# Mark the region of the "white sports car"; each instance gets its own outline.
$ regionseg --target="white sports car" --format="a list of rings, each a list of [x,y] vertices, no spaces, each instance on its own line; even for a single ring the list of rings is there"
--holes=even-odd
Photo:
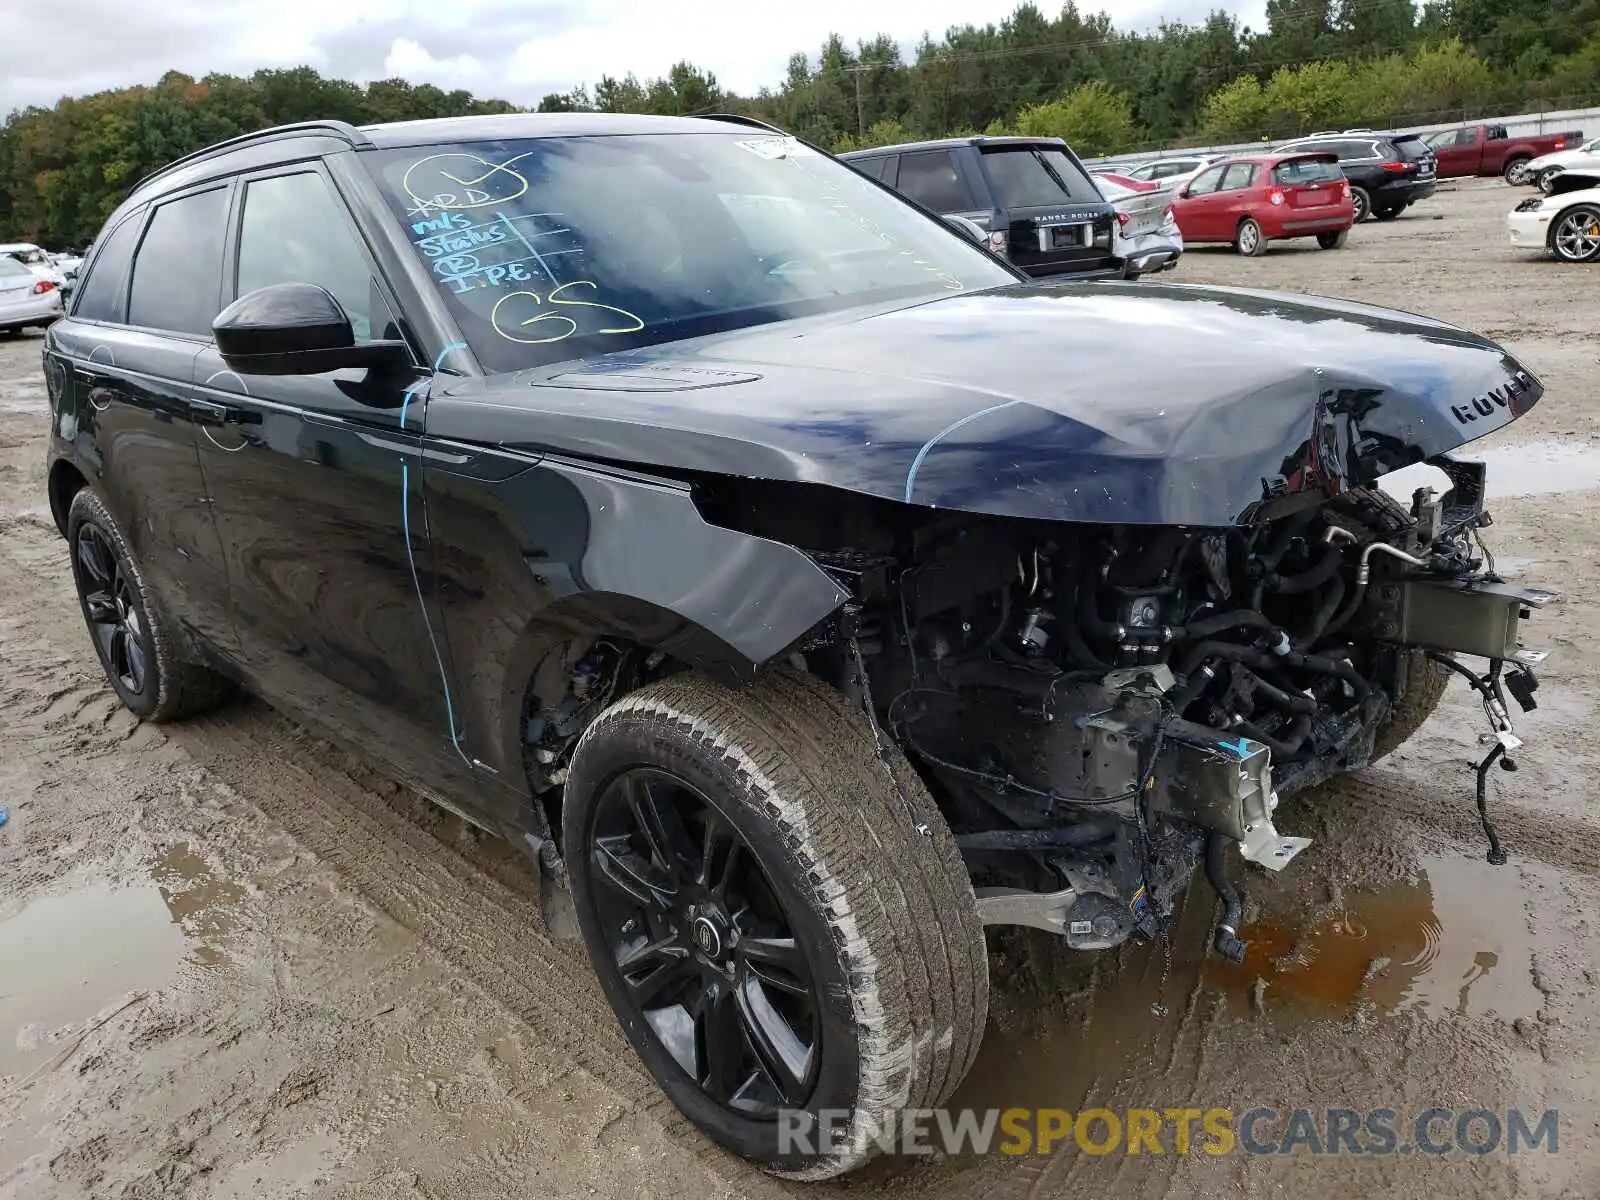
[[[1600,167],[1580,169],[1568,168],[1553,182],[1551,194],[1521,201],[1507,217],[1510,241],[1514,246],[1543,250],[1562,262],[1600,262]]]

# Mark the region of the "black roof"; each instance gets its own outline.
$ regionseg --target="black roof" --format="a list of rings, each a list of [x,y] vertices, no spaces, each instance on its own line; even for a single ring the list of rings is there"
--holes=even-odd
[[[679,134],[726,132],[729,124],[746,125],[776,133],[784,132],[748,117],[717,115],[691,117],[584,112],[499,114],[418,120],[365,126],[359,131],[374,148],[389,148],[439,144],[470,140],[646,134]]]
[[[359,128],[342,121],[330,120],[310,121],[267,128],[220,142],[173,161],[140,180],[133,189],[134,193],[179,168],[199,164],[240,149],[311,138],[322,139],[335,149],[341,144],[353,150],[386,149],[467,141],[521,138],[726,132],[730,125],[750,127],[781,135],[784,131],[753,118],[728,114],[709,114],[700,118],[603,113],[514,113],[429,119],[368,125]]]
[[[837,157],[847,160],[881,154],[943,149],[972,145],[978,146],[1037,145],[1066,146],[1062,139],[1049,137],[1005,136],[991,136],[977,135],[894,144],[841,153]]]

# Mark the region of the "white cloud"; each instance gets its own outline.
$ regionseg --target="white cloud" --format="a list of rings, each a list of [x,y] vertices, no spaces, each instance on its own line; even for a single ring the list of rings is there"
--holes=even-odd
[[[455,87],[469,87],[482,80],[485,66],[475,57],[466,53],[438,60],[418,41],[408,38],[400,38],[393,42],[384,63],[384,76],[403,78],[415,84],[432,83],[448,90]]]

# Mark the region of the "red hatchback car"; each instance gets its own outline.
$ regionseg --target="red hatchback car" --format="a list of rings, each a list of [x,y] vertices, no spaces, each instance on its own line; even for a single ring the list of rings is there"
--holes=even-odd
[[[1185,243],[1230,242],[1241,254],[1253,256],[1264,254],[1271,240],[1315,236],[1322,249],[1342,248],[1355,218],[1350,187],[1332,153],[1234,156],[1207,168],[1178,189],[1172,206]]]

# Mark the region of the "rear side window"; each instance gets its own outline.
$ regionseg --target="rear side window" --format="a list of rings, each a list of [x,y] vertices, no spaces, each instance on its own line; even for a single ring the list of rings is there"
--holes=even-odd
[[[77,318],[115,323],[122,322],[125,287],[133,249],[142,221],[139,216],[125,219],[108,235],[79,286],[73,316]]]
[[[1280,163],[1274,168],[1273,177],[1277,184],[1285,186],[1333,181],[1343,177],[1337,163],[1302,159]]]
[[[238,296],[272,284],[295,282],[315,283],[333,294],[347,313],[356,340],[365,341],[384,334],[390,322],[387,306],[376,296],[372,270],[356,236],[346,220],[343,207],[319,173],[307,172],[252,180],[246,187],[238,250],[237,291]]]
[[[891,160],[891,156],[882,155],[868,158],[849,160],[851,166],[869,177],[880,181],[884,179],[886,170]]]
[[[1332,143],[1328,147],[1336,153],[1341,161],[1373,161],[1384,157],[1387,149],[1374,141],[1366,141],[1345,141]]]
[[[219,188],[173,200],[156,208],[134,262],[127,320],[130,325],[172,332],[208,336],[219,307],[228,189]]]
[[[954,163],[952,155],[948,151],[908,153],[901,157],[897,188],[907,196],[935,212],[958,212],[973,208],[972,198]]]
[[[1034,207],[1056,205],[1070,201],[1097,201],[1101,198],[1094,184],[1070,157],[1059,148],[1042,147],[1020,147],[983,151],[983,165],[999,202],[1008,207]]]

